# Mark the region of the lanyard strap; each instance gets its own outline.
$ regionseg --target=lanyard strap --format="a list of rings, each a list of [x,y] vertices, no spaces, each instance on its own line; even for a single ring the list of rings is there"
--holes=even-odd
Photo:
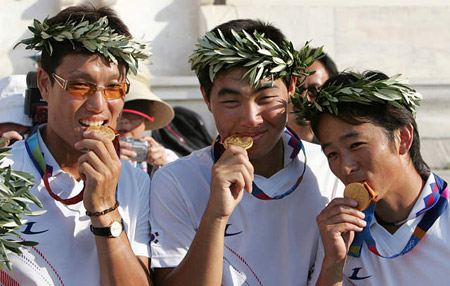
[[[391,256],[384,256],[379,253],[376,247],[376,244],[370,232],[370,224],[374,216],[376,201],[372,202],[367,209],[363,211],[366,216],[364,220],[368,223],[362,232],[355,233],[355,237],[349,250],[349,255],[355,257],[360,257],[363,242],[365,241],[370,251],[381,257],[391,259],[405,254],[412,250],[420,241],[424,237],[426,233],[434,223],[446,209],[448,202],[449,192],[447,183],[438,176],[433,173],[436,182],[431,184],[432,193],[424,198],[425,203],[425,207],[416,213],[416,217],[424,214],[421,220],[415,229],[409,240],[404,248],[401,252]]]
[[[81,192],[77,195],[71,198],[63,199],[56,195],[51,189],[49,183],[49,179],[52,175],[53,167],[45,163],[44,157],[39,145],[37,132],[33,134],[25,140],[25,144],[27,152],[36,168],[39,172],[44,182],[45,187],[52,198],[66,205],[72,205],[80,202],[83,198],[84,190],[84,185]]]
[[[25,144],[27,152],[34,165],[39,172],[44,182],[45,187],[52,198],[66,205],[73,205],[78,203],[82,201],[85,187],[84,185],[81,192],[72,198],[64,199],[61,198],[52,191],[49,183],[49,179],[52,175],[53,167],[45,163],[44,156],[40,148],[38,138],[37,131],[25,140]],[[117,135],[113,143],[116,148],[118,156],[120,151],[119,144],[118,140]],[[116,187],[116,201],[117,199],[118,185]]]
[[[297,189],[298,185],[302,182],[306,169],[307,160],[305,150],[303,145],[301,141],[296,134],[292,130],[287,127],[284,132],[290,136],[289,143],[287,144],[294,148],[289,158],[293,159],[297,156],[301,149],[303,153],[305,158],[303,171],[293,186],[283,193],[279,195],[272,197],[268,195],[253,182],[252,183],[253,190],[252,195],[259,199],[264,200],[272,200],[281,199],[287,196]],[[220,142],[220,135],[218,135],[214,141],[211,146],[211,154],[214,164],[218,160],[225,150],[223,146]]]

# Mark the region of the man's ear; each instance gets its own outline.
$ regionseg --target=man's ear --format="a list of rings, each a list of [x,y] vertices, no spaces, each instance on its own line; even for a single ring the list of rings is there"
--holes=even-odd
[[[298,78],[294,76],[291,76],[291,79],[288,90],[290,96],[294,94],[295,93],[295,89],[296,83]]]
[[[48,74],[41,68],[39,68],[37,75],[37,82],[40,92],[41,95],[44,100],[48,102],[49,91],[51,86],[51,82]]]
[[[204,101],[205,102],[207,106],[209,111],[212,112],[211,107],[211,105],[208,97],[205,90],[201,85],[200,88]]]
[[[413,134],[414,128],[411,124],[407,124],[409,125],[404,126],[399,129],[400,134],[399,135],[399,153],[402,155],[407,154],[409,151],[413,142],[414,137]]]

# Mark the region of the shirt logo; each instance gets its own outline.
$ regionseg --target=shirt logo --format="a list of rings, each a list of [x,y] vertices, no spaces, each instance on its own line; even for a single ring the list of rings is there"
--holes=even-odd
[[[159,232],[157,231],[153,233],[151,233],[151,239],[150,241],[155,244],[156,244],[160,241],[158,240],[159,234]]]
[[[163,231],[159,229],[152,229],[151,232],[150,241],[151,245],[156,247],[157,246],[161,246],[161,245],[163,241]]]
[[[231,233],[229,233],[227,232],[229,227],[231,226],[231,224],[227,224],[226,226],[225,233],[225,237],[229,236],[233,236],[241,233],[242,231]]]
[[[348,278],[354,280],[361,280],[366,279],[371,277],[371,275],[363,277],[359,277],[358,275],[359,271],[363,268],[359,267],[357,267],[352,269],[353,271],[352,275]]]
[[[49,230],[47,229],[48,230],[34,231],[33,232],[32,228],[36,222],[29,222],[25,223],[26,227],[24,231],[20,231],[24,234],[30,235],[34,235],[46,232]]]

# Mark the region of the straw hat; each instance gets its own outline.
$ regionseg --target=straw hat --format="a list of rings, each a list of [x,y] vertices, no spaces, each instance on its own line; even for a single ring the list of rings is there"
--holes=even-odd
[[[174,117],[174,111],[170,105],[151,92],[149,79],[145,75],[144,73],[140,72],[137,76],[132,74],[128,76],[130,83],[130,88],[129,92],[125,97],[125,103],[123,112],[126,112],[138,114],[146,118],[145,123],[145,130],[153,130],[161,128],[170,123]]]
[[[0,123],[12,123],[19,124],[23,126],[32,126],[32,122],[30,118],[25,114],[24,107],[25,91],[27,87],[26,84],[26,75],[12,75],[0,79]]]

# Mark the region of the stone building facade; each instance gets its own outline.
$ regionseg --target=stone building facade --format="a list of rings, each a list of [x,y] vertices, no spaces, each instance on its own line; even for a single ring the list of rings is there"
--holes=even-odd
[[[187,62],[196,40],[203,32],[227,20],[238,18],[256,18],[271,22],[280,28],[297,47],[301,47],[306,41],[311,40],[313,46],[324,46],[325,51],[335,60],[340,70],[348,69],[362,71],[368,69],[379,70],[391,75],[401,72],[424,97],[423,104],[419,109],[417,117],[422,139],[422,151],[426,161],[446,179],[450,180],[450,116],[448,110],[450,105],[450,3],[445,0],[284,0],[90,0],[95,5],[108,5],[116,9],[135,36],[151,42],[153,65],[144,67],[150,71],[153,91],[174,106],[181,105],[196,110],[204,118],[211,133],[215,132],[212,118],[202,101],[198,83]],[[85,1],[75,0],[2,0],[2,10],[0,20],[0,76],[23,73],[36,69],[30,57],[34,54],[22,47],[12,48],[19,40],[29,35],[26,27],[31,24],[33,18],[43,19],[58,12],[62,8]]]

